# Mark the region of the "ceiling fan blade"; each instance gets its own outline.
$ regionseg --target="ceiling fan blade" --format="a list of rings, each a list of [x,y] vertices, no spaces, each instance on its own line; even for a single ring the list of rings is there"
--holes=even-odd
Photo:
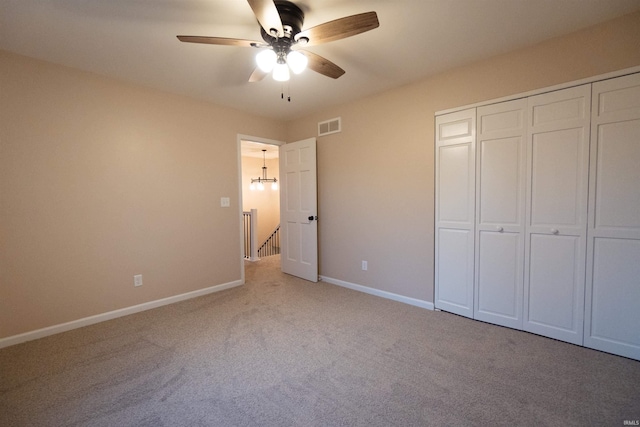
[[[256,67],[249,79],[250,84],[251,83],[258,82],[264,79],[268,74],[260,69],[259,67]]]
[[[280,37],[284,36],[284,31],[282,22],[279,13],[273,0],[247,0],[254,13],[258,21],[268,35]],[[274,29],[278,34],[272,34]]]
[[[184,42],[195,43],[207,44],[220,45],[237,46],[246,47],[255,47],[268,46],[263,42],[230,38],[213,37],[199,36],[190,36],[178,35],[177,37],[180,41]]]
[[[345,74],[344,70],[332,62],[323,57],[311,52],[303,50],[297,50],[303,54],[309,59],[307,66],[310,69],[323,75],[336,79]]]
[[[295,39],[303,44],[303,38],[308,40],[304,46],[310,46],[350,37],[379,27],[379,22],[375,11],[354,15],[327,22],[303,31],[297,34]]]

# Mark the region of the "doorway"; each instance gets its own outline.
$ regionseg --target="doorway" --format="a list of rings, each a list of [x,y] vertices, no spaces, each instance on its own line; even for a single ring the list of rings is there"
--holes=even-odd
[[[253,235],[254,254],[250,259],[254,261],[259,259],[256,250],[266,243],[273,245],[268,241],[273,240],[280,223],[280,204],[279,147],[283,142],[253,136],[239,135],[238,140],[239,166],[239,183],[240,203],[245,221],[248,216],[254,225],[250,231]],[[242,280],[245,281],[245,263],[249,242],[246,237],[247,227],[244,223],[241,232],[241,246]],[[273,250],[265,253],[273,256]]]
[[[317,166],[316,137],[285,144],[277,141],[238,135],[239,191],[239,199],[243,205],[251,191],[247,189],[252,182],[268,182],[268,168],[266,164],[266,154],[269,148],[278,147],[278,162],[272,162],[273,167],[278,164],[278,175],[287,178],[281,181],[278,177],[279,187],[271,191],[280,190],[277,196],[271,194],[271,204],[283,208],[273,217],[279,221],[277,226],[281,237],[279,241],[281,250],[281,268],[283,272],[314,282],[318,281],[318,239]],[[248,154],[250,150],[262,153],[263,158],[259,176],[262,181],[247,174],[248,167],[243,167],[243,140]],[[242,262],[241,277],[244,283],[244,250],[245,246],[244,227],[240,227],[241,237],[241,258]],[[255,239],[250,242],[253,248],[261,246]],[[250,205],[241,207],[245,209],[251,209]],[[266,186],[260,185],[265,192]],[[243,174],[246,178],[243,185]],[[277,181],[272,178],[270,182]]]

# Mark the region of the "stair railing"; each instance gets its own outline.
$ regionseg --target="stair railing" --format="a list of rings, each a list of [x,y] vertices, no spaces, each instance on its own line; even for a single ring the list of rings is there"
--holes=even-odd
[[[252,209],[249,211],[243,211],[244,248],[244,259],[251,261],[258,261],[259,259],[258,253],[257,232],[257,209]]]
[[[270,235],[260,246],[258,250],[258,256],[270,256],[280,254],[280,236],[279,232],[280,228],[280,224],[278,224],[274,230]]]

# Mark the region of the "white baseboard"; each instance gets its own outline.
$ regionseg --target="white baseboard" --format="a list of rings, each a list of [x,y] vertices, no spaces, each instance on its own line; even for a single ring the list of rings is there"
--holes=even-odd
[[[68,322],[12,336],[0,339],[0,348],[6,347],[64,332],[86,326],[121,317],[159,307],[190,299],[232,288],[244,284],[241,280],[236,281],[178,295],[104,313]]]
[[[434,310],[434,303],[396,294],[389,292],[376,289],[340,280],[324,276],[320,276],[321,280],[327,283],[343,287],[357,291],[396,301],[430,310]]]

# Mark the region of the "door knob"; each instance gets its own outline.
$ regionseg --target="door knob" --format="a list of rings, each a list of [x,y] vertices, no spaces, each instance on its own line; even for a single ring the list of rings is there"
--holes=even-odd
[[[308,219],[310,221],[316,220],[319,218],[316,216],[309,216]]]
[[[499,232],[503,232],[504,229],[502,228],[504,227],[498,226],[497,225],[496,230]]]
[[[554,228],[552,230],[551,228],[551,233],[555,235],[559,234],[559,230]]]

